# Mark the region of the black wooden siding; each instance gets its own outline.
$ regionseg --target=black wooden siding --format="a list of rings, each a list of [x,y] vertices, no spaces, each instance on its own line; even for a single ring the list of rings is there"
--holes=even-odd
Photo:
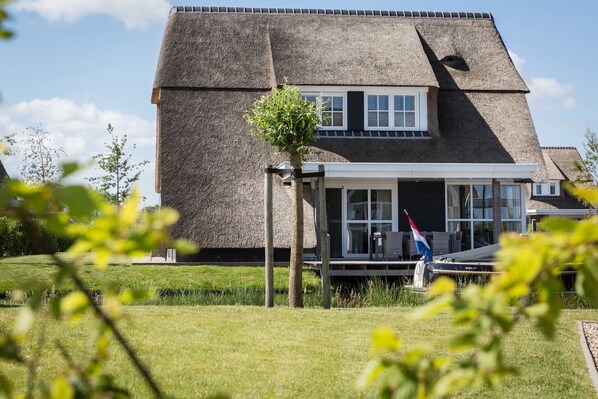
[[[445,231],[445,185],[443,181],[437,182],[398,182],[399,231],[410,231],[410,227],[406,216],[403,210],[406,209],[414,222],[421,231]]]

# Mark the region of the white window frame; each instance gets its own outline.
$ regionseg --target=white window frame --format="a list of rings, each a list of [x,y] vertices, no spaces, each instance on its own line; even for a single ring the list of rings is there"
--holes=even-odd
[[[464,222],[469,223],[470,230],[473,234],[470,234],[470,248],[474,249],[474,222],[491,222],[494,220],[487,218],[475,219],[473,213],[473,208],[471,209],[470,218],[455,218],[449,219],[448,214],[448,185],[469,185],[471,193],[474,185],[492,185],[492,180],[480,179],[463,180],[457,179],[446,179],[445,184],[445,231],[449,231],[449,223],[454,222],[459,223]],[[511,181],[501,181],[501,186],[520,186],[520,190],[521,217],[518,219],[501,219],[501,222],[521,222],[521,234],[527,231],[526,217],[525,188],[524,184],[515,183]]]
[[[533,185],[533,195],[535,196],[560,197],[560,182],[556,180],[546,181],[547,182],[535,183]],[[550,192],[551,186],[554,187],[554,194]],[[540,193],[537,192],[538,188],[540,188]]]
[[[377,89],[364,90],[364,129],[375,131],[427,131],[427,88],[405,88],[383,89]],[[394,127],[395,120],[394,99],[394,95],[399,96],[411,95],[415,97],[415,127]],[[368,96],[378,96],[383,95],[388,96],[389,106],[389,127],[369,126],[368,115]]]
[[[301,93],[302,96],[315,96],[318,103],[318,107],[322,105],[322,97],[330,96],[331,97],[342,97],[343,101],[342,122],[342,126],[321,126],[319,130],[347,130],[347,115],[348,111],[347,100],[347,92],[340,92],[324,90],[320,91],[314,90],[302,90]],[[320,121],[322,121],[322,115],[320,112]]]
[[[368,254],[347,254],[347,247],[348,243],[347,228],[349,223],[360,223],[356,221],[352,222],[348,221],[347,216],[347,191],[350,190],[391,190],[392,206],[392,231],[398,231],[398,180],[394,179],[390,180],[386,179],[382,179],[376,182],[369,182],[354,180],[334,179],[336,180],[326,182],[326,188],[342,188],[341,198],[342,214],[342,256],[346,258],[363,258],[369,255],[371,243],[371,236],[368,240]],[[371,220],[371,215],[368,209],[368,226],[379,221]],[[371,191],[368,191],[368,201],[371,201]]]

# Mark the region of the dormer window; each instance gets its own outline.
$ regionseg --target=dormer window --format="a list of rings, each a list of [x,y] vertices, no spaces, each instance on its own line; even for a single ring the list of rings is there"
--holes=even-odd
[[[299,86],[302,94],[302,98],[318,105],[322,125],[316,135],[321,138],[409,139],[432,139],[428,131],[428,87],[398,87],[320,86]]]
[[[365,105],[365,130],[403,130],[414,131],[425,130],[426,122],[422,123],[420,114],[425,111],[426,104],[422,104],[426,101],[426,94],[418,92],[408,92],[406,89],[404,94],[400,88],[395,91],[387,93],[366,92]]]
[[[346,128],[346,93],[333,93],[321,92],[319,93],[303,93],[302,97],[303,99],[317,104],[321,110],[320,116],[321,120],[321,130],[341,130]]]
[[[558,181],[547,181],[549,182],[535,183],[534,186],[533,192],[535,196],[553,196],[555,197],[560,196],[560,185]]]

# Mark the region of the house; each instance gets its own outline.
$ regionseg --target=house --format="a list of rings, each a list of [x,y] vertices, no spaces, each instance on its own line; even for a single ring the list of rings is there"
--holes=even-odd
[[[9,177],[7,172],[2,163],[0,159],[0,184],[4,179]]]
[[[528,223],[532,225],[546,216],[557,216],[578,219],[585,217],[589,210],[584,204],[565,190],[565,183],[575,183],[582,173],[575,165],[585,168],[583,160],[575,147],[541,147],[547,173],[546,180],[536,182],[527,186],[528,194],[527,209]]]
[[[157,140],[156,185],[163,205],[177,209],[182,217],[172,232],[174,236],[188,238],[203,248],[194,260],[263,260],[264,235],[263,197],[264,165],[277,165],[283,174],[289,166],[284,157],[275,154],[273,149],[247,134],[249,128],[241,117],[254,101],[285,81],[298,86],[308,100],[324,102],[323,125],[304,170],[314,172],[319,164],[325,165],[327,200],[332,257],[366,257],[372,250],[371,236],[378,231],[409,231],[409,226],[402,209],[406,209],[422,231],[462,232],[461,250],[496,241],[495,230],[526,232],[526,184],[547,181],[546,169],[525,96],[529,91],[512,62],[490,13],[469,13],[207,7],[174,7],[168,16],[152,92],[152,102],[157,105]],[[291,232],[290,220],[291,198],[283,178],[274,183],[274,247],[277,260],[288,256]],[[318,195],[316,182],[305,180],[305,248],[317,248]]]

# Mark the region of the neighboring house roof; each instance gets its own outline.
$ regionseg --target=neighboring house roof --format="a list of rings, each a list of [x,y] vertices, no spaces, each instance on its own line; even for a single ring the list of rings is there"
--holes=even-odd
[[[174,233],[191,239],[203,247],[222,248],[258,248],[263,246],[263,177],[262,168],[268,164],[276,165],[284,160],[269,146],[247,134],[248,128],[242,116],[258,96],[266,94],[287,77],[290,84],[318,86],[323,85],[352,87],[429,87],[428,118],[436,118],[440,133],[426,139],[369,139],[321,138],[312,145],[320,152],[310,155],[311,162],[464,163],[534,163],[539,165],[533,180],[544,181],[546,176],[544,162],[525,96],[528,90],[512,62],[490,13],[416,13],[380,11],[257,9],[210,7],[174,7],[165,29],[151,100],[159,106],[159,130],[157,167],[158,183],[168,181],[168,190],[162,189],[162,203],[185,211]],[[289,247],[291,197],[280,185],[274,185],[275,247]],[[306,205],[305,226],[314,225],[313,210]],[[315,243],[314,229],[306,229],[306,245]],[[306,193],[306,203],[314,204],[309,188]],[[219,235],[212,234],[213,226],[218,226]]]
[[[542,152],[545,159],[549,180],[564,180],[574,182],[581,173],[573,166],[577,162],[582,168],[586,168],[584,162],[576,147],[542,147]],[[548,158],[550,162],[546,161]]]
[[[1,183],[4,179],[9,177],[7,172],[4,167],[0,159],[0,181]]]
[[[567,182],[574,182],[580,173],[574,166],[574,162],[578,163],[583,167],[585,167],[581,156],[576,147],[542,147],[542,153],[545,160],[547,175],[547,180],[554,180]],[[583,210],[588,208],[582,202],[565,191],[559,197],[543,196],[533,196],[530,198],[531,193],[528,186],[528,199],[526,205],[529,213],[531,209],[538,214],[550,214],[550,212],[560,210],[564,212],[567,210]]]

